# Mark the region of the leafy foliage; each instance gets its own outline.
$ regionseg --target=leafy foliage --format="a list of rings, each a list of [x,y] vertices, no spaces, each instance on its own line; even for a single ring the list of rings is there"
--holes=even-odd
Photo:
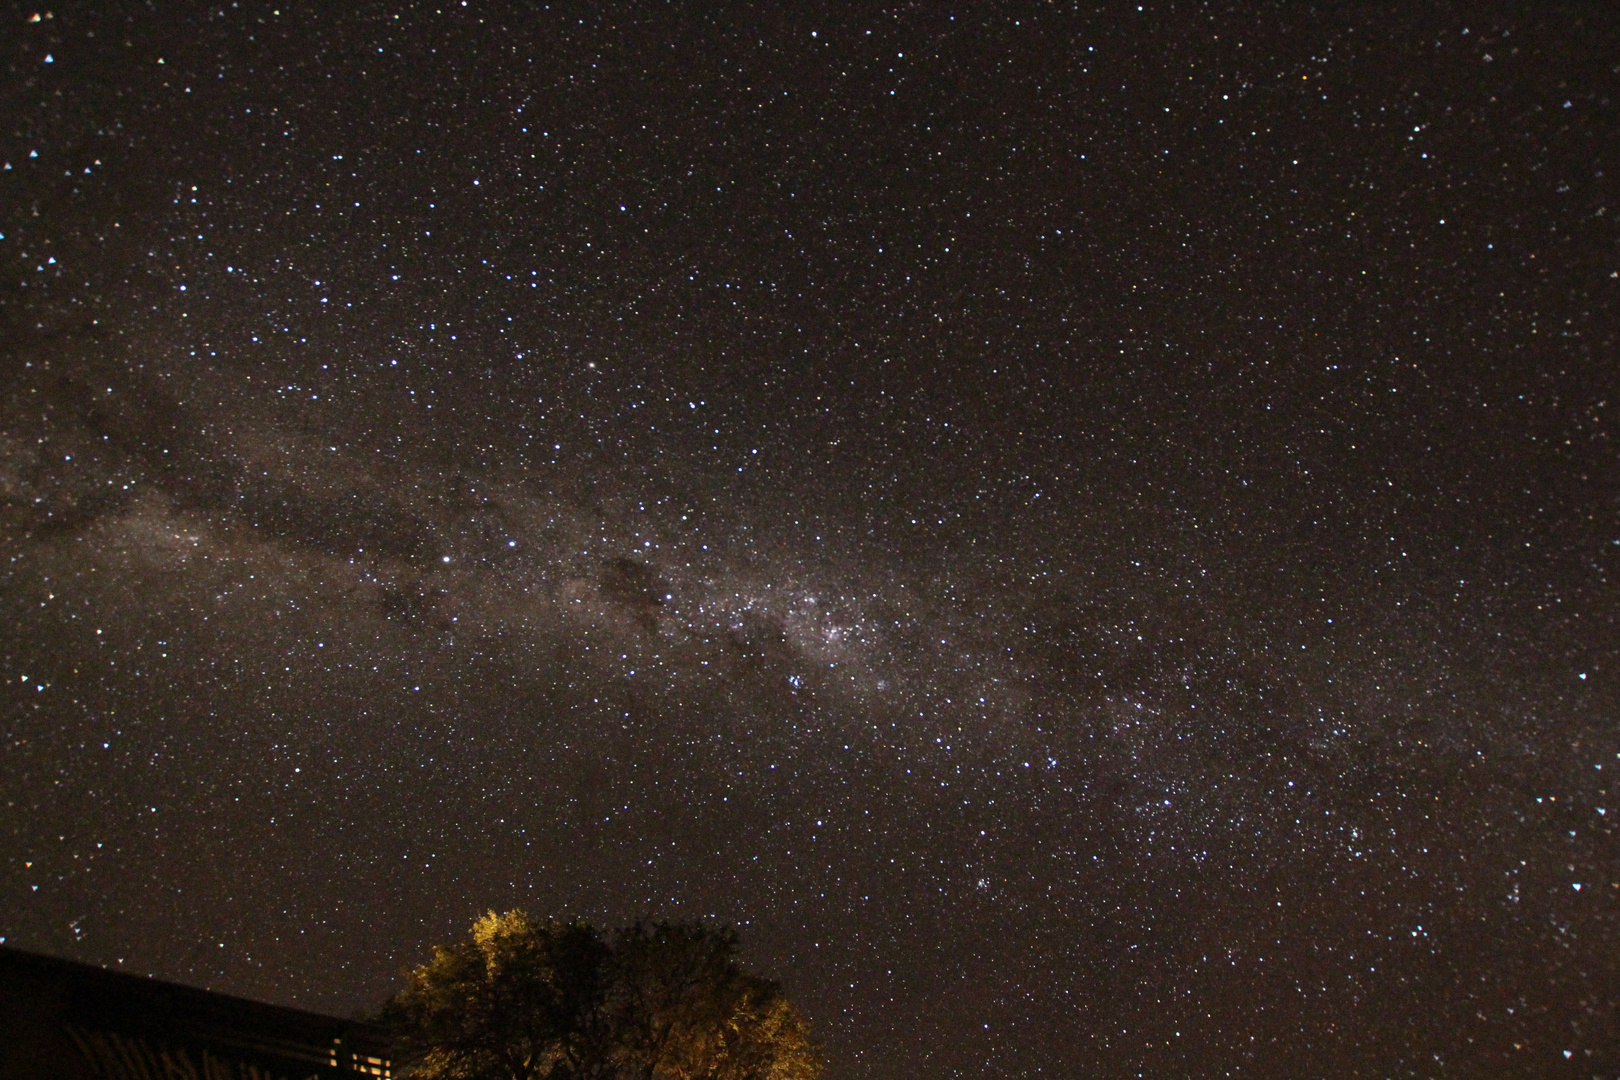
[[[820,1054],[801,1015],[773,983],[744,972],[736,963],[736,933],[695,924],[639,923],[605,936],[587,924],[533,923],[522,911],[485,915],[474,924],[470,941],[435,948],[431,961],[407,973],[407,985],[383,1008],[382,1019],[396,1032],[398,1053],[413,1076],[431,1080],[816,1080],[822,1069]]]

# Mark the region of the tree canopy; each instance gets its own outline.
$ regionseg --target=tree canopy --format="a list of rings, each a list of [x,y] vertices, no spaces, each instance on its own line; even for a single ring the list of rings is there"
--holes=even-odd
[[[435,948],[431,961],[406,972],[406,985],[384,1006],[380,1018],[395,1032],[397,1054],[411,1075],[429,1080],[816,1080],[822,1069],[821,1055],[802,1016],[774,983],[743,971],[738,964],[736,932],[699,924],[639,923],[605,934],[584,923],[536,922],[517,911],[487,914],[474,923],[470,939]]]

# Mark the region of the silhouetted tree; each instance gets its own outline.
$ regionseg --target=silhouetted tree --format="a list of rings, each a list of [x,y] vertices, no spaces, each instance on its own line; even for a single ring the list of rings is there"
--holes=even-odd
[[[711,929],[698,924],[639,923],[616,933],[613,944],[614,987],[613,1007],[621,1070],[617,1075],[638,1080],[812,1080],[819,1075],[822,1063],[802,1018],[775,984],[743,972],[735,962],[737,939],[734,931]]]
[[[816,1080],[823,1065],[803,1019],[774,983],[743,972],[736,962],[736,933],[697,924],[639,923],[605,937],[587,924],[533,924],[520,910],[501,915],[491,912],[475,922],[470,941],[435,948],[432,961],[407,973],[407,984],[383,1009],[381,1018],[397,1033],[396,1050],[409,1075],[437,1080]]]
[[[602,1075],[589,1070],[592,1060],[601,1056],[609,949],[595,930],[580,924],[533,924],[521,910],[501,915],[491,912],[475,922],[470,941],[436,947],[431,961],[409,972],[406,986],[383,1007],[382,1018],[396,1033],[399,1057],[413,1065],[414,1075],[451,1080],[535,1080]]]

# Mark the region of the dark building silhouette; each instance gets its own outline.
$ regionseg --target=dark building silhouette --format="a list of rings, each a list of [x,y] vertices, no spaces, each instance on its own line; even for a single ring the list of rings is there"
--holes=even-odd
[[[0,946],[0,1080],[304,1080],[362,1076],[391,1077],[391,1067],[385,1034],[372,1025],[253,1001],[16,950]]]

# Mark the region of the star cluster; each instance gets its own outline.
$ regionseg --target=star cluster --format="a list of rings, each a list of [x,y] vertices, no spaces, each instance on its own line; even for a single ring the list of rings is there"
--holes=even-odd
[[[1612,1075],[1620,1066],[1620,874],[1613,839],[1620,488],[1614,441],[1620,21],[1598,12],[1348,14],[1262,4],[1219,15],[1191,5],[767,8],[242,3],[166,9],[83,4],[8,13],[0,152],[0,701],[4,701],[0,935],[12,944],[340,1014],[376,1006],[405,965],[491,907],[619,924],[640,916],[725,919],[816,1024],[837,1076]]]

